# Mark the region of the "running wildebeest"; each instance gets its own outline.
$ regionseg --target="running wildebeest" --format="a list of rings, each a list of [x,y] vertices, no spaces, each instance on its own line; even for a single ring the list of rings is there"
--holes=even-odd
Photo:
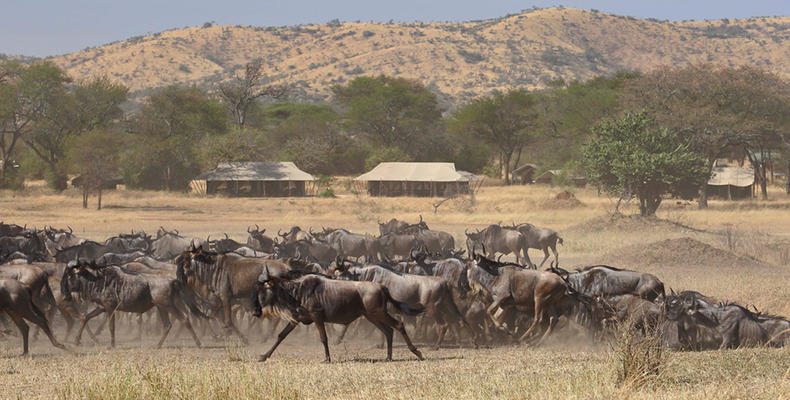
[[[528,249],[538,249],[544,251],[544,258],[537,268],[542,268],[544,264],[549,257],[549,249],[551,249],[554,255],[554,261],[551,265],[559,266],[558,259],[558,253],[556,247],[557,243],[563,244],[563,240],[556,231],[548,228],[540,228],[528,223],[524,223],[517,225],[514,224],[513,229],[517,230],[523,235],[525,242],[525,246],[523,249],[524,258],[529,266],[536,267],[531,261],[528,255]]]
[[[520,264],[522,256],[526,251],[524,237],[519,231],[491,224],[483,230],[471,234],[467,231],[465,231],[467,238],[467,251],[471,252],[473,248],[482,247],[486,257],[493,258],[498,253],[505,255],[513,253],[516,258],[516,263]]]
[[[650,301],[664,295],[664,284],[655,276],[651,274],[617,268],[604,265],[586,267],[567,276],[567,280],[574,289],[588,296],[594,296],[605,297],[626,294],[632,294]]]
[[[519,340],[525,340],[535,336],[539,343],[548,336],[560,317],[569,313],[580,301],[590,299],[582,294],[570,291],[569,286],[563,278],[552,272],[529,270],[510,264],[503,264],[473,253],[473,258],[467,261],[469,282],[473,292],[478,292],[491,297],[493,299],[486,312],[498,328],[509,332],[511,336],[516,335],[503,326],[502,320],[507,309],[516,307],[527,312],[531,311],[532,323]],[[542,336],[539,331],[545,323],[546,327]]]
[[[65,269],[61,282],[61,291],[68,301],[73,301],[72,294],[78,293],[98,306],[83,317],[75,341],[79,344],[82,332],[89,320],[103,313],[107,314],[111,339],[111,346],[115,347],[115,313],[119,311],[142,314],[156,307],[163,327],[163,332],[156,348],[162,346],[172,326],[168,316],[173,315],[183,323],[191,334],[197,346],[201,344],[188,319],[178,308],[179,301],[185,305],[193,314],[205,317],[192,300],[191,296],[185,295],[183,284],[175,279],[146,275],[116,266],[98,266],[94,263],[74,262]]]
[[[378,222],[380,234],[382,236],[393,233],[398,233],[403,232],[404,229],[410,225],[404,221],[400,221],[394,218],[389,221],[390,222],[384,223]]]
[[[378,238],[378,247],[381,257],[390,260],[394,260],[398,259],[402,260],[408,258],[411,251],[418,248],[422,247],[423,243],[413,235],[408,234],[388,233]]]
[[[464,317],[458,309],[453,299],[452,289],[449,282],[442,278],[434,276],[426,276],[401,273],[379,265],[367,265],[362,267],[354,267],[342,269],[339,265],[337,271],[341,273],[341,277],[356,281],[366,281],[378,283],[387,288],[389,293],[393,298],[414,308],[421,308],[425,310],[425,316],[433,318],[437,325],[437,340],[434,347],[439,348],[448,329],[453,329],[459,342],[461,337],[460,333],[461,327],[466,328],[476,346],[476,336]]]
[[[30,289],[25,285],[14,279],[10,279],[0,278],[0,313],[5,312],[14,322],[17,326],[23,338],[23,351],[22,356],[28,354],[29,332],[29,327],[25,321],[26,320],[31,322],[40,328],[48,337],[53,346],[67,351],[65,346],[59,343],[51,331],[47,320],[43,312],[33,303]]]
[[[232,310],[233,304],[243,301],[245,306],[250,304],[246,302],[254,291],[257,278],[262,272],[264,267],[268,267],[272,275],[284,274],[291,268],[284,263],[274,260],[255,258],[248,258],[232,253],[220,254],[206,250],[200,247],[185,250],[176,260],[177,278],[201,298],[213,306],[214,315],[221,321],[226,332],[237,334],[245,344],[248,340],[238,329],[234,321]]]
[[[370,282],[357,282],[333,280],[317,275],[310,274],[292,279],[283,279],[270,273],[266,267],[259,279],[252,300],[254,315],[260,317],[263,313],[263,307],[269,307],[272,313],[288,321],[288,325],[281,331],[271,349],[261,356],[259,361],[264,362],[270,357],[277,347],[299,323],[306,324],[315,323],[325,350],[325,362],[331,362],[326,331],[324,323],[334,323],[346,325],[363,316],[385,334],[387,342],[387,361],[392,360],[392,345],[393,329],[400,332],[409,349],[419,360],[423,360],[423,356],[412,343],[402,323],[388,314],[386,307],[390,303],[406,315],[417,315],[423,311],[393,299],[382,285]]]
[[[185,250],[191,246],[202,246],[204,243],[203,239],[195,238],[190,238],[181,236],[178,231],[172,232],[168,232],[161,226],[157,233],[157,239],[154,240],[151,245],[152,256],[159,261],[170,261],[181,254]]]

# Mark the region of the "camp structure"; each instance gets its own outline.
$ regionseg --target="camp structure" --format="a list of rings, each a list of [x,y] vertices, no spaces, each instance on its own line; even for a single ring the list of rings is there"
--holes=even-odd
[[[732,166],[713,166],[712,173],[707,185],[707,192],[708,196],[726,199],[738,199],[749,198],[753,196],[753,192],[755,180],[754,170],[751,168]]]
[[[545,184],[554,185],[554,178],[564,176],[568,173],[564,170],[547,170],[534,179],[534,183],[541,184]],[[586,185],[587,181],[586,177],[579,175],[575,175],[569,180],[573,185],[579,187],[583,187]]]
[[[537,168],[538,167],[534,164],[527,163],[527,164],[522,165],[512,171],[514,176],[518,177],[518,181],[522,184],[532,184],[533,182],[534,174]]]
[[[222,194],[234,197],[294,197],[305,196],[308,192],[308,184],[316,181],[313,176],[301,170],[292,162],[221,162],[215,169],[202,174],[193,181],[192,187],[200,187],[204,181],[205,195]]]
[[[431,197],[448,197],[458,194],[469,193],[469,182],[474,179],[469,174],[456,171],[454,163],[436,162],[382,162],[370,171],[354,179],[356,183],[366,184],[368,194],[372,196],[408,196]]]

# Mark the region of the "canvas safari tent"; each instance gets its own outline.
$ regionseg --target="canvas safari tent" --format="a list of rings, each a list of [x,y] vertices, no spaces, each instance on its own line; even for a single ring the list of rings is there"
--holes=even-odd
[[[357,183],[366,184],[368,194],[372,196],[408,196],[431,197],[447,197],[457,194],[469,193],[469,181],[474,180],[470,175],[472,174],[456,171],[454,163],[438,162],[382,162],[370,171],[353,179]]]
[[[310,188],[308,184],[316,180],[312,175],[301,170],[292,162],[221,162],[215,169],[204,173],[197,177],[191,186],[196,190],[201,191],[201,185],[207,195],[220,193],[235,197],[295,197],[308,195]]]
[[[707,185],[707,192],[709,196],[727,199],[739,199],[752,197],[755,180],[754,170],[751,168],[732,166],[713,166],[712,173]]]

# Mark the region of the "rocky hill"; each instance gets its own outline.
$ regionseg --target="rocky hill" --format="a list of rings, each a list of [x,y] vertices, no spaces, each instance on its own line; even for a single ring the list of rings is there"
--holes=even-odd
[[[248,61],[261,60],[273,81],[290,84],[297,98],[326,98],[331,86],[361,75],[385,74],[416,79],[438,92],[446,104],[455,104],[496,89],[506,89],[514,87],[539,88],[556,79],[581,80],[622,69],[648,70],[655,66],[708,62],[729,65],[754,64],[790,78],[790,17],[772,17],[729,20],[677,22],[641,19],[567,8],[537,10],[490,20],[459,23],[336,23],[287,27],[208,26],[177,29],[127,40],[51,58],[75,78],[86,78],[98,74],[106,74],[123,82],[138,94],[145,94],[149,89],[171,84],[194,84],[209,88],[238,71]]]

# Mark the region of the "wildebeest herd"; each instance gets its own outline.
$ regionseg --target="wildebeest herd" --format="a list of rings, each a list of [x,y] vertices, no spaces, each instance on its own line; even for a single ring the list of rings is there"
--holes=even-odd
[[[273,335],[280,321],[286,322],[272,348],[260,358],[265,361],[298,324],[315,324],[328,362],[330,358],[326,323],[343,325],[335,340],[342,341],[348,329],[357,336],[379,330],[386,341],[388,361],[392,356],[393,332],[397,331],[416,358],[424,359],[411,340],[441,346],[449,332],[457,345],[477,346],[517,342],[538,344],[560,326],[574,325],[599,340],[628,320],[631,328],[660,335],[665,346],[682,351],[768,345],[778,347],[790,342],[790,321],[690,291],[666,293],[664,285],[655,275],[603,265],[587,266],[571,272],[559,267],[557,244],[564,242],[556,231],[527,224],[497,225],[466,233],[466,249],[458,251],[452,234],[430,229],[422,217],[414,225],[394,219],[379,225],[379,235],[357,234],[344,229],[303,230],[296,226],[271,238],[257,225],[247,228],[248,240],[240,244],[226,234],[216,239],[187,237],[161,227],[153,236],[141,231],[111,237],[100,243],[75,236],[71,229],[37,228],[0,223],[0,307],[0,325],[17,324],[23,340],[23,353],[28,353],[28,320],[46,334],[53,345],[65,349],[50,329],[53,319],[62,318],[67,338],[79,323],[72,342],[79,344],[84,331],[98,344],[97,334],[107,325],[112,347],[115,343],[116,316],[136,315],[140,338],[144,315],[156,314],[160,348],[170,334],[173,317],[188,331],[198,348],[204,335],[221,338],[236,336],[245,343],[250,332]],[[545,257],[537,267],[527,255],[527,249],[541,249]],[[90,319],[105,313],[105,323],[91,327]],[[514,254],[516,263],[501,261],[502,255]],[[552,250],[554,257],[547,270],[541,270]],[[362,317],[370,323],[352,323]],[[239,322],[247,323],[243,333]]]

